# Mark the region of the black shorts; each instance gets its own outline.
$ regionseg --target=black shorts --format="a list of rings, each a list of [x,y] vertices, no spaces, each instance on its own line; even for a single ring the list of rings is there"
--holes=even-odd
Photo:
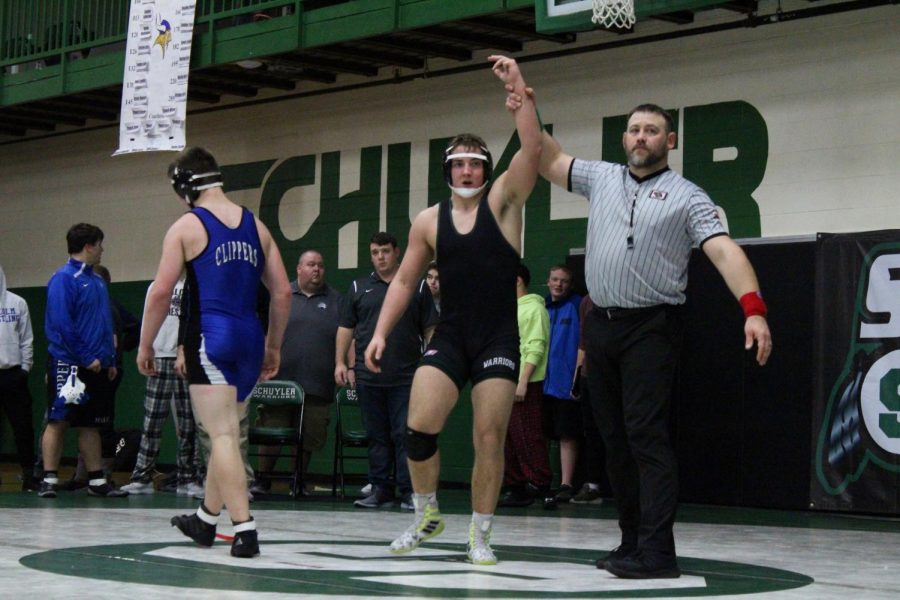
[[[419,364],[421,366],[432,366],[447,374],[460,391],[469,380],[474,385],[486,379],[495,378],[507,379],[514,382],[518,382],[519,358],[519,340],[517,335],[505,335],[497,337],[479,347],[460,339],[460,336],[439,328],[429,344]]]
[[[574,400],[567,400],[545,395],[543,399],[543,427],[545,436],[549,439],[572,438],[579,438],[583,436],[584,432],[581,402]]]
[[[83,367],[79,367],[77,376],[85,385],[85,399],[79,404],[67,404],[58,397],[59,390],[65,383],[70,373],[71,366],[48,355],[47,377],[48,421],[53,422],[65,421],[74,427],[103,428],[111,425],[114,411],[115,382],[108,380],[108,368],[102,368],[98,374]]]

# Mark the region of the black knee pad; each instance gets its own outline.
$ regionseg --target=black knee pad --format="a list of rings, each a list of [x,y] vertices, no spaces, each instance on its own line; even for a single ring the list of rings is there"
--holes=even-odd
[[[405,438],[405,446],[408,459],[415,461],[425,461],[434,455],[437,451],[437,434],[429,434],[417,431],[407,427]]]

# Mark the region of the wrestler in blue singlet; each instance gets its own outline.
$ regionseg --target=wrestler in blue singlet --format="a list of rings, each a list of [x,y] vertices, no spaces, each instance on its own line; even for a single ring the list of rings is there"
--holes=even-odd
[[[265,260],[253,213],[244,207],[240,225],[230,229],[208,210],[197,206],[191,211],[203,224],[208,236],[207,245],[197,257],[187,263],[188,315],[186,320],[185,355],[189,383],[233,385],[237,388],[237,399],[242,402],[249,396],[259,377],[264,354],[264,334],[257,312],[257,296]]]

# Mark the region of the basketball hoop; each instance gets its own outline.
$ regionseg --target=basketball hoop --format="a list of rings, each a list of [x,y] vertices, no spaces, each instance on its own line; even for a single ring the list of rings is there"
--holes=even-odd
[[[592,22],[606,28],[623,29],[628,29],[632,27],[636,20],[634,8],[634,0],[592,0],[593,15]]]

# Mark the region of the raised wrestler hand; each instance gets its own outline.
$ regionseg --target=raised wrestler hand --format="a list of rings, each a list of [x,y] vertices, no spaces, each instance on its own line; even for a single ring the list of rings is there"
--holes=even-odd
[[[488,57],[489,61],[493,62],[492,70],[497,77],[507,85],[522,84],[522,76],[518,66],[514,59],[500,55],[492,55]]]
[[[745,334],[745,349],[750,350],[755,342],[757,346],[756,360],[760,366],[765,365],[772,351],[773,344],[767,321],[764,317],[757,315],[753,315],[746,319],[744,328]]]

